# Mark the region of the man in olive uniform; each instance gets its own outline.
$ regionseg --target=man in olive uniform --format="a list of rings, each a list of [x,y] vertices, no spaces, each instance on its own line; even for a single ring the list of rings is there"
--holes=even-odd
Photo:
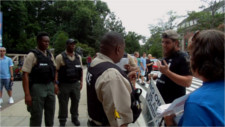
[[[78,119],[78,108],[80,97],[80,91],[82,88],[82,61],[81,56],[77,54],[76,55],[74,51],[76,42],[74,39],[68,39],[66,42],[66,51],[63,52],[56,57],[57,69],[58,76],[56,76],[58,80],[57,80],[59,88],[58,101],[59,99],[59,114],[58,119],[59,117],[60,126],[65,126],[66,121],[68,116],[68,105],[69,97],[71,100],[71,106],[70,110],[71,114],[71,121],[77,126],[81,125]]]
[[[37,43],[38,45],[36,49],[31,50],[31,51],[27,56],[24,62],[24,64],[22,68],[23,74],[23,87],[25,95],[25,103],[27,106],[27,108],[31,115],[30,122],[30,126],[41,126],[43,110],[44,110],[45,120],[45,125],[48,126],[53,126],[54,122],[55,102],[55,98],[54,91],[56,95],[58,91],[58,87],[55,83],[54,85],[55,75],[55,64],[53,55],[47,50],[50,40],[48,34],[44,32],[41,33],[37,35]]]
[[[124,54],[125,44],[124,40],[121,34],[114,32],[109,32],[104,35],[100,45],[100,53],[97,53],[97,57],[93,60],[89,68],[86,79],[87,83],[87,89],[88,111],[89,116],[88,125],[91,126],[126,126],[130,123],[134,121],[133,114],[131,107],[131,99],[132,85],[130,84],[126,74],[115,64],[120,61]],[[128,78],[135,80],[136,71],[128,73]]]

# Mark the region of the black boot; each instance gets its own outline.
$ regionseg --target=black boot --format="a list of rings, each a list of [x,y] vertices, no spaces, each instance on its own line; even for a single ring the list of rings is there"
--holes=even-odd
[[[60,124],[60,127],[65,127],[66,121],[64,120],[59,120]]]
[[[72,123],[76,126],[80,126],[80,120],[79,122],[78,118],[72,118]]]

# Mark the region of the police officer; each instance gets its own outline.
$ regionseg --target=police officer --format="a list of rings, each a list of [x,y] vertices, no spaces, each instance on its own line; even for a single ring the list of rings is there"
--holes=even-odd
[[[131,107],[131,98],[132,86],[129,81],[126,77],[126,75],[115,63],[119,62],[124,55],[125,43],[122,36],[118,33],[114,32],[106,33],[101,41],[100,48],[100,53],[97,53],[97,57],[93,60],[88,70],[86,79],[87,83],[87,89],[88,111],[89,116],[88,125],[91,126],[126,126],[135,120],[133,117],[134,116]],[[128,75],[131,79],[135,81],[136,77],[135,78],[136,72],[130,72]]]
[[[68,116],[68,105],[69,97],[71,100],[71,106],[70,110],[71,114],[71,121],[77,126],[81,125],[78,119],[78,108],[80,97],[80,91],[82,88],[83,83],[82,76],[82,63],[81,56],[77,54],[76,55],[74,51],[76,42],[74,39],[68,39],[66,42],[66,51],[63,52],[56,57],[57,69],[58,74],[57,79],[57,83],[59,87],[59,91],[60,91],[58,95],[59,105],[59,112],[58,119],[59,117],[60,126],[65,126],[66,121]]]
[[[159,70],[162,74],[157,81],[157,87],[165,102],[166,103],[170,103],[177,98],[178,98],[186,94],[186,92],[185,87],[189,87],[191,85],[192,77],[188,61],[187,60],[184,56],[182,52],[178,50],[180,49],[178,48],[179,44],[179,36],[176,31],[172,30],[167,30],[162,33],[162,44],[164,59],[163,61],[158,63],[159,69]],[[155,76],[152,77],[155,78]]]
[[[55,83],[54,85],[55,75],[55,67],[54,58],[52,54],[47,50],[50,40],[48,34],[44,32],[43,32],[37,35],[37,48],[32,50],[31,51],[27,56],[24,62],[24,64],[22,68],[23,74],[23,87],[25,95],[25,102],[27,106],[27,108],[31,115],[30,122],[30,126],[41,126],[43,110],[44,110],[45,120],[45,125],[48,126],[53,126],[54,121],[55,103],[55,99],[54,90],[56,95],[58,91],[58,87]]]

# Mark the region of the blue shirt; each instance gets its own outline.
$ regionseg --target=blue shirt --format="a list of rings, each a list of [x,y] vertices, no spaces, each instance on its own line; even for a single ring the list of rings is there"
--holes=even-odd
[[[12,59],[6,56],[5,55],[3,59],[0,59],[0,79],[9,79],[11,76],[10,71],[10,67],[14,65],[13,64]]]
[[[220,81],[210,82],[204,82],[202,87],[201,87],[195,91],[191,94],[190,95],[185,103],[184,109],[184,113],[178,125],[181,126],[225,126],[224,119],[224,80]]]
[[[141,60],[140,61],[143,65],[146,70],[146,58],[141,57]],[[141,70],[144,70],[142,68],[141,66]]]

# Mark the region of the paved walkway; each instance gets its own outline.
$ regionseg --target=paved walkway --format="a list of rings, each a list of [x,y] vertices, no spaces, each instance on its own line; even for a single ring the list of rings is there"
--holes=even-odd
[[[1,110],[0,115],[0,126],[29,126],[29,121],[30,115],[27,111],[26,106],[24,102],[24,99],[21,100],[10,106]],[[83,87],[81,91],[81,97],[79,105],[79,119],[81,123],[81,126],[87,126],[88,115],[87,112],[87,103],[86,88],[86,84],[87,83],[83,84]],[[137,121],[133,124],[129,124],[129,126],[135,126],[133,127],[141,126],[141,127],[145,125],[144,122],[143,116],[141,115]],[[59,122],[57,117],[58,115],[58,108],[59,110],[58,104],[58,100],[56,96],[56,110],[55,115],[54,126],[59,126]],[[74,126],[72,122],[71,121],[71,117],[69,113],[68,117],[70,117],[67,120],[66,126]],[[86,77],[86,69],[84,69],[84,80]],[[42,121],[42,126],[44,126],[44,117]],[[70,107],[70,102],[69,105]]]

